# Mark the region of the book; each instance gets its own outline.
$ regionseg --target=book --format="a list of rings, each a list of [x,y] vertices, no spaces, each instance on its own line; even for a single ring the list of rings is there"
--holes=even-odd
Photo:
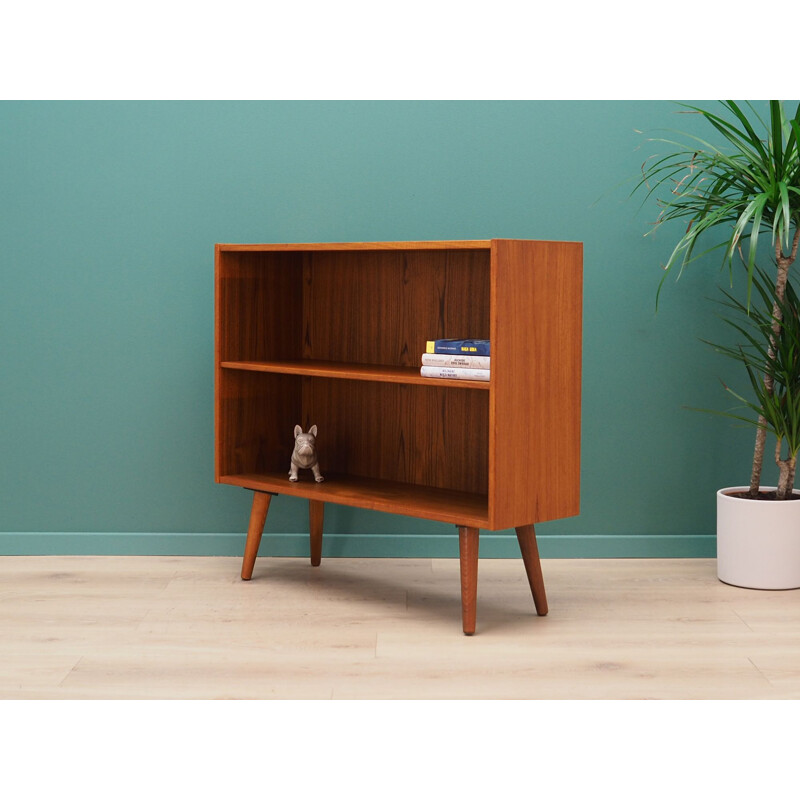
[[[460,355],[438,354],[430,354],[426,353],[422,355],[422,365],[429,366],[461,367],[483,369],[490,369],[491,356]]]
[[[424,377],[437,378],[489,381],[490,377],[490,369],[479,369],[456,367],[432,366],[422,366],[420,370],[420,375]]]
[[[426,353],[461,355],[490,356],[490,344],[489,340],[483,339],[439,339],[437,340],[428,340],[426,344]]]

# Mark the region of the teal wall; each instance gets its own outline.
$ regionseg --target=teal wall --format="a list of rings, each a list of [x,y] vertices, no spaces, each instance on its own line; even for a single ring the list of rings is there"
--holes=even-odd
[[[582,514],[538,527],[543,556],[713,556],[714,491],[746,480],[752,435],[722,419],[687,410],[683,406],[725,406],[717,378],[730,368],[697,340],[717,332],[707,299],[721,277],[715,256],[666,289],[656,316],[654,293],[672,240],[669,231],[643,238],[657,212],[628,198],[629,183],[648,151],[638,130],[676,125],[675,106],[669,102],[537,101],[525,102],[0,102],[0,353],[0,553],[241,553],[251,494],[213,482],[213,244],[223,242],[403,240],[509,237],[578,240],[585,242]],[[453,526],[331,505],[325,515],[327,555],[454,556],[458,550]],[[283,496],[272,503],[261,552],[280,556],[306,553],[306,505]],[[517,555],[512,531],[482,537],[483,556]]]

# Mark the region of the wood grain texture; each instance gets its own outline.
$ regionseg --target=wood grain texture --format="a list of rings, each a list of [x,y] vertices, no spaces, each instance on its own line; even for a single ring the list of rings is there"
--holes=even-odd
[[[477,589],[479,538],[479,530],[473,527],[459,526],[459,543],[463,631],[465,635],[474,635],[476,627]]]
[[[316,423],[319,431],[317,442],[321,468],[344,474],[484,495],[488,492],[488,394],[484,392],[456,391],[439,387],[303,378],[302,417],[304,427]]]
[[[544,581],[534,526],[530,525],[517,527],[516,532],[529,584],[538,616],[547,616],[548,610]]]
[[[319,566],[321,561],[323,534],[324,503],[316,500],[309,500],[309,520],[310,542],[310,562],[312,566]]]
[[[228,474],[282,470],[287,476],[294,443],[293,430],[295,425],[301,422],[302,408],[302,393],[301,378],[292,375],[270,374],[219,369],[217,381],[217,479]]]
[[[279,419],[281,428],[296,423],[288,421],[300,410],[299,385],[279,376],[275,382],[242,378],[221,367],[223,361],[245,359],[299,359],[301,346],[301,321],[292,311],[302,300],[302,265],[298,254],[225,252],[217,245],[215,255],[215,476],[252,468],[277,448],[285,455],[276,436],[267,434],[261,417],[270,413]]]
[[[488,521],[488,504],[486,495],[434,488],[399,482],[323,471],[325,482],[317,484],[310,475],[300,474],[299,482],[289,482],[287,472],[281,470],[276,472],[246,473],[220,476],[220,483],[344,505],[456,524],[466,524],[486,528]]]
[[[472,380],[427,378],[420,375],[418,367],[400,367],[380,365],[365,365],[309,359],[291,361],[222,361],[220,365],[222,369],[228,369],[285,374],[291,374],[354,380],[446,387],[454,390],[463,389],[488,391],[490,387],[489,382]]]
[[[314,252],[305,256],[303,270],[303,358],[337,362],[419,368],[427,339],[460,337],[489,338],[489,250],[411,250]]]
[[[251,579],[262,536],[271,498],[271,494],[260,492],[254,492],[241,574],[243,581]]]
[[[471,389],[488,396],[490,386],[485,382],[426,379],[419,375],[419,361],[427,338],[466,335],[489,336],[489,246],[450,248],[439,243],[416,250],[413,243],[407,248],[277,248],[217,246],[215,412],[216,476],[276,470],[286,458],[287,436],[295,424],[323,423],[329,437],[335,436],[340,447],[328,449],[328,468],[400,482],[423,482],[438,487],[486,494],[488,481],[488,398],[477,400],[460,397]],[[393,383],[423,387],[421,395],[400,390],[385,392],[372,383]],[[278,374],[275,381],[235,377],[233,371]],[[340,378],[341,384],[310,382],[303,376]],[[453,394],[426,391],[450,388]],[[466,439],[467,428],[478,447]],[[434,463],[431,453],[436,452],[441,464]]]
[[[251,253],[227,252],[217,249],[217,315],[216,326],[219,361],[286,359],[297,359],[302,355],[302,319],[299,311],[302,301],[302,253]]]
[[[581,245],[573,243],[483,240],[456,242],[217,246],[216,357],[216,476],[273,472],[286,460],[287,437],[294,424],[319,424],[328,438],[326,470],[489,496],[489,529],[503,529],[578,513],[580,451]],[[491,382],[430,381],[417,374],[426,339],[460,336],[492,338],[493,365]],[[232,376],[244,372],[275,374],[274,380]]]
[[[240,581],[238,557],[130,556],[0,556],[0,699],[607,699],[800,700],[800,606],[797,591],[763,592],[735,588],[717,581],[715,559],[545,559],[552,610],[546,618],[532,614],[530,589],[519,559],[481,559],[481,628],[469,638],[460,631],[460,559],[327,559],[323,570],[310,567],[307,558],[262,558],[269,580]]]
[[[579,514],[582,315],[582,245],[575,243],[534,242],[497,240],[492,243],[491,309],[492,373],[490,416],[489,488],[491,528],[502,529]]]

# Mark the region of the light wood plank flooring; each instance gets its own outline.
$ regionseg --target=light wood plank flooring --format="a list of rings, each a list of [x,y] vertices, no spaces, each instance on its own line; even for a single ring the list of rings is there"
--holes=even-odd
[[[240,559],[183,557],[74,557],[0,557],[0,698],[96,699],[151,698],[420,699],[612,699],[643,698],[774,699],[800,698],[800,591],[764,592],[733,588],[717,581],[713,559],[543,560],[550,615],[537,618],[521,560],[481,560],[479,565],[477,631],[473,638],[462,635],[458,561],[437,559],[326,559],[315,569],[304,559],[259,558],[251,582],[240,581]]]

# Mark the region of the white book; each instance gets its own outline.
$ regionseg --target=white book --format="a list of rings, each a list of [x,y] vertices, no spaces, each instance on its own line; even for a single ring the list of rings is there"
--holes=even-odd
[[[422,365],[427,366],[434,366],[455,367],[479,369],[490,369],[490,356],[451,355],[449,354],[426,354],[422,354]]]
[[[479,369],[456,367],[430,366],[422,366],[420,372],[421,376],[431,378],[436,378],[459,379],[489,381],[490,377],[490,369]]]

